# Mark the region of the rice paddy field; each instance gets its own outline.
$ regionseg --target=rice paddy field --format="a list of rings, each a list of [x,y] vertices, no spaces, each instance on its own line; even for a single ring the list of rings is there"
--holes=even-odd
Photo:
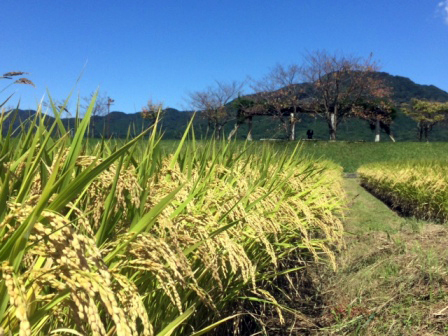
[[[421,161],[377,163],[364,165],[358,169],[362,185],[394,208],[405,214],[428,220],[435,220],[443,223],[448,220],[448,160],[427,161]]]
[[[299,147],[291,151],[278,150],[269,145],[260,146],[256,152],[234,143],[184,141],[192,135],[188,126],[183,140],[171,151],[161,149],[157,125],[129,141],[102,141],[93,146],[85,137],[93,102],[86,116],[78,125],[74,137],[69,137],[58,117],[49,130],[44,127],[44,115],[38,114],[27,129],[11,130],[0,142],[0,254],[2,279],[0,283],[0,334],[39,335],[61,334],[104,335],[201,335],[230,319],[234,322],[228,327],[237,333],[240,319],[249,313],[235,310],[241,300],[273,305],[282,316],[274,295],[259,285],[301,269],[308,263],[323,261],[330,267],[336,266],[334,251],[342,244],[342,168],[328,161],[311,160],[299,154]],[[15,117],[3,114],[2,119]]]
[[[316,159],[320,158],[330,160],[343,167],[345,173],[355,173],[361,166],[369,163],[384,162],[392,162],[399,163],[405,161],[417,160],[422,161],[431,161],[446,160],[448,157],[448,142],[401,142],[397,143],[385,142],[376,143],[372,142],[317,142],[313,143],[305,142],[303,148],[303,153]]]
[[[302,143],[281,143],[196,140],[190,122],[181,141],[162,141],[156,123],[137,137],[117,140],[86,139],[93,101],[85,117],[77,122],[75,134],[69,137],[55,108],[56,121],[49,128],[45,126],[45,115],[40,113],[26,126],[9,130],[0,140],[0,335],[173,335],[326,334],[352,333],[353,318],[362,325],[374,317],[368,307],[358,308],[356,315],[337,315],[339,302],[332,306],[315,299],[317,287],[325,287],[326,281],[315,282],[319,274],[331,279],[340,279],[341,258],[346,252],[346,213],[353,203],[348,196],[343,173],[359,171],[362,183],[395,207],[422,218],[447,221],[446,161],[436,161],[447,153],[448,144],[395,144],[306,142]],[[0,123],[15,115],[2,113]],[[418,163],[406,162],[416,156],[420,159]],[[356,223],[365,228],[367,223],[363,220]]]
[[[337,164],[342,167],[345,173],[355,173],[359,167],[365,164],[380,162],[394,162],[399,163],[405,161],[417,160],[422,161],[435,161],[448,158],[448,142],[400,142],[396,143],[386,142],[375,143],[371,142],[355,142],[339,141],[335,142],[321,141],[302,141],[300,144],[300,154],[312,160],[328,160]],[[271,147],[275,150],[287,151],[292,152],[297,147],[297,142],[281,141],[254,141],[248,146],[247,151],[255,153],[259,152],[260,148],[269,143]],[[161,140],[160,144],[160,148],[167,153],[173,152],[177,147],[180,141],[174,140]],[[102,141],[98,139],[89,139],[90,144],[94,145]],[[249,145],[243,141],[239,140],[234,142],[242,146]],[[119,139],[112,142],[122,144],[123,140]],[[206,143],[206,140],[198,140],[197,143]]]

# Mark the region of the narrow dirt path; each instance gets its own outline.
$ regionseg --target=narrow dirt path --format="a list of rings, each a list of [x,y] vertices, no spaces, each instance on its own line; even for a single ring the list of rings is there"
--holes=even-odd
[[[322,317],[322,323],[327,326],[320,330],[318,334],[351,335],[448,335],[448,226],[430,223],[401,217],[376,198],[360,187],[356,178],[348,178],[344,181],[349,203],[349,209],[345,223],[347,247],[338,255],[339,267],[338,272],[326,275],[328,279],[323,291],[327,308]]]

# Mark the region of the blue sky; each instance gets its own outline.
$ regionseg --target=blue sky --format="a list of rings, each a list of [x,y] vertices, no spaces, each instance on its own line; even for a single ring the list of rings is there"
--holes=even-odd
[[[248,75],[255,78],[263,77],[276,63],[301,63],[306,52],[321,49],[367,57],[372,51],[384,71],[410,78],[419,84],[433,84],[448,91],[448,0],[264,0],[175,0],[156,1],[128,0],[76,0],[2,0],[0,6],[2,17],[0,21],[0,47],[1,73],[20,70],[30,72],[29,78],[36,84],[36,88],[16,85],[1,94],[16,92],[15,99],[21,98],[21,108],[34,108],[48,88],[54,98],[61,99],[68,95],[84,68],[84,73],[74,92],[84,97],[98,87],[116,101],[111,110],[138,112],[149,98],[179,109],[189,108],[186,99],[188,92],[204,89],[215,81],[244,80]],[[0,90],[7,84],[3,80]]]

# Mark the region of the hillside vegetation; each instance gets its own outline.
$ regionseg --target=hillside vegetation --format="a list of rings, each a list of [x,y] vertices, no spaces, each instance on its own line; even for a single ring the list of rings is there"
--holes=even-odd
[[[448,101],[448,93],[432,85],[423,85],[417,84],[405,77],[391,75],[384,72],[379,72],[374,75],[384,80],[392,89],[394,102],[398,105],[409,101],[413,98],[440,101]],[[130,129],[134,135],[149,126],[149,121],[141,119],[141,113],[126,113],[114,111],[108,116],[97,116],[93,117],[96,127],[95,136],[100,137],[105,129],[105,124],[109,122],[110,132],[114,137],[126,137]],[[193,115],[192,111],[181,111],[167,107],[161,125],[164,139],[180,139],[188,122]],[[338,140],[353,141],[373,141],[374,135],[367,122],[354,118],[348,118],[340,125],[338,133]],[[287,135],[280,122],[273,117],[254,117],[253,132],[254,139],[271,138],[286,139]],[[314,139],[328,140],[328,127],[326,121],[318,117],[314,118],[302,113],[300,122],[296,125],[297,139],[306,138],[307,129],[314,129]],[[417,141],[417,136],[416,122],[399,110],[392,126],[392,130],[397,141]],[[207,121],[201,117],[200,111],[194,122],[195,133],[199,139],[207,135]],[[448,131],[442,126],[437,125],[430,136],[431,141],[448,141]],[[24,120],[35,113],[35,111],[19,111],[19,117],[14,126],[18,127],[20,120]],[[245,138],[247,131],[247,126],[243,125],[236,136],[241,139]],[[235,121],[231,121],[224,126],[225,134],[229,133],[233,127]],[[73,117],[72,119],[61,119],[65,126],[74,125],[75,121]],[[382,141],[390,141],[386,134],[382,134]],[[9,123],[5,122],[3,126],[3,133],[7,128]],[[52,118],[48,118],[48,125],[52,123]]]

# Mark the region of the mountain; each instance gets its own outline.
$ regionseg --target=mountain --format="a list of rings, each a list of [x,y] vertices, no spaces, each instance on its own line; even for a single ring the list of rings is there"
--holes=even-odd
[[[400,76],[394,76],[384,72],[378,72],[373,75],[382,79],[393,88],[393,100],[399,105],[414,98],[439,101],[448,101],[448,93],[432,85],[418,85],[408,78]],[[92,119],[91,127],[94,131],[95,136],[101,136],[108,125],[111,134],[116,137],[125,137],[129,129],[133,135],[149,126],[149,122],[141,118],[140,113],[126,113],[115,111],[106,116],[97,116]],[[165,139],[180,139],[193,113],[189,111],[181,111],[168,107],[164,112],[161,127]],[[338,130],[338,140],[357,141],[373,141],[373,134],[366,122],[358,119],[349,118],[340,124]],[[268,138],[287,138],[280,122],[270,117],[255,117],[253,125],[253,139]],[[306,132],[309,128],[314,130],[314,138],[328,140],[328,128],[325,120],[318,118],[313,118],[307,115],[303,115],[300,122],[296,125],[297,138],[306,138]],[[416,123],[411,119],[399,111],[392,127],[393,132],[397,141],[417,141]],[[196,136],[200,138],[205,136],[208,124],[199,111],[195,118],[194,127]],[[438,125],[434,129],[431,135],[431,141],[448,141],[448,129]],[[19,120],[23,121],[36,113],[31,110],[20,110],[13,128],[19,127]],[[237,133],[237,138],[244,139],[247,132],[247,126],[243,125]],[[74,127],[74,118],[66,119],[62,121],[66,127]],[[9,126],[10,117],[2,124],[2,133],[6,133]],[[235,122],[229,122],[224,129],[227,135],[233,127]],[[50,124],[55,119],[48,116],[46,123]],[[389,141],[387,137],[383,136],[383,140]]]
[[[379,72],[375,73],[376,78],[377,77],[384,80],[389,86],[393,88],[393,99],[396,103],[400,103],[409,102],[413,98],[430,100],[435,101],[448,101],[448,92],[444,91],[437,87],[433,85],[423,85],[414,83],[411,79],[404,77],[391,75],[387,73],[383,72]]]

